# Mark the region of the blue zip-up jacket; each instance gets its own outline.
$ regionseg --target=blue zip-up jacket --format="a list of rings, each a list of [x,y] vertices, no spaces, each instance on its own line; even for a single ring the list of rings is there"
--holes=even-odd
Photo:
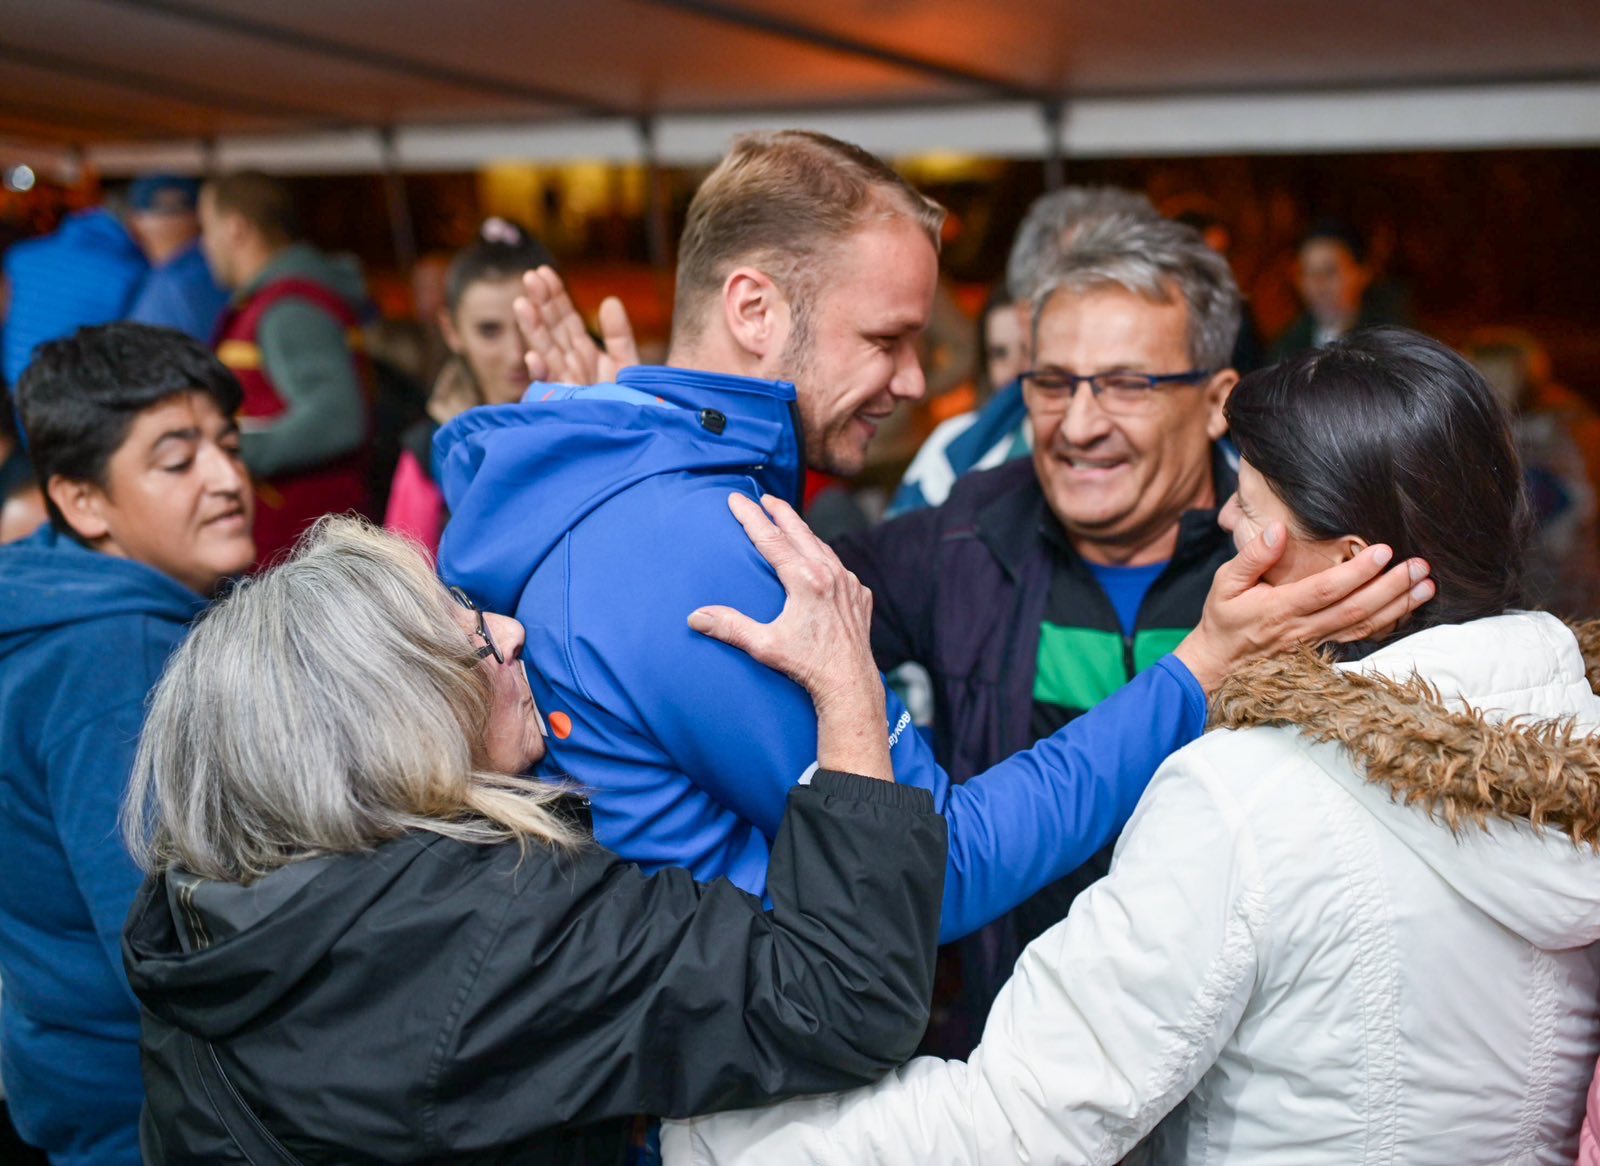
[[[149,268],[146,259],[120,220],[106,210],[95,208],[71,215],[50,235],[15,243],[4,255],[4,271],[11,288],[11,304],[5,324],[3,373],[7,383],[14,387],[39,344],[71,334],[81,327],[110,322],[123,318]]]
[[[88,550],[47,526],[26,540],[0,548],[0,809],[5,827],[0,853],[0,1053],[10,1115],[26,1140],[50,1151],[53,1164],[139,1166],[137,1127],[143,1092],[139,1058],[139,1013],[123,969],[120,933],[142,879],[122,844],[117,824],[149,692],[204,600],[174,580],[144,564]]]
[[[436,473],[452,515],[440,551],[441,572],[488,610],[515,613],[525,628],[533,690],[556,735],[542,773],[565,773],[589,788],[598,840],[648,869],[685,865],[701,880],[725,875],[746,890],[764,895],[769,847],[782,815],[787,790],[815,765],[817,728],[813,706],[803,689],[743,653],[690,630],[685,619],[697,607],[725,603],[761,621],[777,617],[785,591],[728,510],[729,493],[775,494],[798,506],[803,470],[790,384],[656,367],[634,367],[597,389],[534,385],[521,404],[470,410],[443,428],[435,441]],[[1161,760],[1203,731],[1205,697],[1185,667],[1170,656],[1063,731],[961,785],[952,785],[896,696],[888,696],[888,730],[897,781],[929,789],[949,825],[950,845],[942,928],[945,941],[969,933],[1082,863],[1119,831]]]

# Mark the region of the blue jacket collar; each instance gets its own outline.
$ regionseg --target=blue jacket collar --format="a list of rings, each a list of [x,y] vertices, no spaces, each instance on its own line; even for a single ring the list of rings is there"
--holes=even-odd
[[[805,463],[795,386],[789,382],[653,365],[640,365],[622,369],[616,382],[626,388],[652,395],[662,402],[697,411],[702,427],[717,433],[717,414],[730,424],[737,424],[747,438],[754,432],[756,442],[769,454],[765,463],[752,468],[764,491],[779,495],[799,509],[804,491]]]
[[[755,490],[801,504],[804,471],[792,384],[658,367],[625,369],[616,383],[587,386],[534,384],[519,404],[469,409],[443,427],[433,441],[436,477],[452,515],[439,549],[442,572],[490,610],[514,611],[527,580],[567,533],[611,498],[653,477],[678,474],[727,474],[750,479]]]

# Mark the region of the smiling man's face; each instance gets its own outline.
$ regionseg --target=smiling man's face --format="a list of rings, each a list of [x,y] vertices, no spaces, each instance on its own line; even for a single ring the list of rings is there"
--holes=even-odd
[[[1108,413],[1085,383],[1069,398],[1049,400],[1029,386],[1025,394],[1035,434],[1034,463],[1046,500],[1077,550],[1087,561],[1111,565],[1142,565],[1168,560],[1175,549],[1179,521],[1186,510],[1216,505],[1211,468],[1211,443],[1227,430],[1222,406],[1237,376],[1229,369],[1193,384],[1167,384],[1151,389],[1148,405],[1135,414]],[[1175,291],[1167,301],[1154,301],[1117,286],[1082,292],[1060,290],[1051,297],[1037,327],[1033,368],[1086,376],[1111,372],[1132,372],[1160,376],[1195,371],[1189,345],[1187,304]]]
[[[793,336],[775,374],[796,384],[807,459],[813,469],[848,477],[859,473],[865,465],[867,449],[879,425],[903,401],[919,401],[926,391],[916,345],[931,313],[938,275],[938,257],[926,233],[908,217],[896,216],[870,222],[833,246],[812,303],[812,313],[803,334]]]

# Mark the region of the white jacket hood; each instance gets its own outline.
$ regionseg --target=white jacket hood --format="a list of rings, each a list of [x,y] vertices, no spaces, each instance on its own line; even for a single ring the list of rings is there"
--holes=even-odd
[[[1594,878],[1595,842],[1600,836],[1600,737],[1600,699],[1591,687],[1580,635],[1589,640],[1600,624],[1571,629],[1548,613],[1520,612],[1417,632],[1356,663],[1330,667],[1308,654],[1251,668],[1217,694],[1212,723],[1232,727],[1272,724],[1298,729],[1328,774],[1348,789],[1392,835],[1465,899],[1512,932],[1544,950],[1565,950],[1600,941],[1600,881]]]

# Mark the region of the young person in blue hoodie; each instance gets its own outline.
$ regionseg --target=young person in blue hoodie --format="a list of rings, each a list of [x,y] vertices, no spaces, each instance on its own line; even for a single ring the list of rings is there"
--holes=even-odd
[[[526,628],[536,695],[555,736],[543,771],[571,774],[591,788],[597,838],[646,870],[675,865],[764,894],[769,850],[790,787],[815,769],[815,717],[802,690],[733,649],[695,634],[685,616],[711,601],[766,619],[780,611],[784,592],[728,512],[729,489],[799,502],[805,466],[846,477],[859,472],[878,422],[925,389],[915,349],[933,302],[941,211],[869,153],[816,133],[744,134],[693,199],[680,248],[670,367],[629,367],[595,388],[534,384],[521,404],[469,411],[444,428],[435,441],[435,463],[452,517],[441,544],[441,571],[488,610],[513,611]],[[961,785],[952,785],[892,694],[887,727],[897,781],[930,789],[950,831],[941,939],[962,937],[1081,864],[1121,828],[1162,759],[1203,731],[1206,692],[1247,657],[1295,642],[1358,638],[1399,619],[1419,601],[1407,563],[1377,578],[1390,557],[1382,547],[1296,587],[1257,586],[1285,545],[1280,531],[1274,547],[1261,538],[1219,575],[1200,626],[1179,649],[1064,730]],[[590,343],[552,295],[545,323],[570,352]],[[974,686],[998,684],[998,676],[972,675]]]
[[[172,330],[114,323],[41,345],[16,389],[21,417],[51,520],[32,537],[0,548],[0,804],[5,842],[0,848],[0,1054],[11,1117],[21,1135],[59,1166],[139,1166],[138,1119],[143,1096],[139,1060],[139,1013],[123,969],[120,933],[142,877],[119,840],[118,813],[127,786],[146,702],[168,656],[221,582],[254,562],[252,489],[239,455],[239,384],[201,344]]]

